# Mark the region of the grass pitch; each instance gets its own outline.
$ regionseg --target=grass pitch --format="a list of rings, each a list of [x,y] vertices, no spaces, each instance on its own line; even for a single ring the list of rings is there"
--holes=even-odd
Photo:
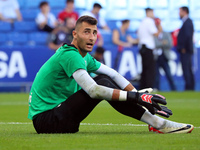
[[[200,120],[199,122],[200,114],[200,92],[169,92],[167,93],[158,93],[164,95],[167,99],[168,104],[167,106],[172,109],[174,115],[169,118],[175,121],[194,124],[195,128],[191,134],[157,134],[152,132],[148,132],[147,125],[131,118],[118,113],[105,101],[101,102],[94,110],[81,124],[79,133],[73,134],[37,134],[34,129],[31,121],[27,119],[28,109],[28,94],[10,93],[9,94],[5,93],[0,94],[0,150],[36,150],[45,149],[49,150],[54,149],[60,150],[73,149],[113,149],[131,149],[170,150],[200,150]]]

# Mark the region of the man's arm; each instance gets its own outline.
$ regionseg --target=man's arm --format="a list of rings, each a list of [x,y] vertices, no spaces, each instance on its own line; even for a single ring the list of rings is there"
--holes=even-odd
[[[117,45],[124,47],[131,47],[132,45],[132,44],[128,42],[124,42],[120,40],[120,35],[118,31],[119,30],[113,30],[112,38],[112,42]]]
[[[129,101],[134,103],[139,104],[145,107],[153,114],[155,114],[155,108],[159,110],[163,110],[162,109],[158,104],[159,103],[166,105],[167,104],[164,96],[158,95],[143,93],[136,92],[124,91],[107,87],[106,86],[98,85],[89,75],[86,70],[82,69],[79,69],[73,73],[73,77],[75,80],[91,98],[97,99],[101,99],[118,101]]]
[[[100,74],[104,74],[108,76],[115,81],[120,88],[126,91],[137,91],[135,87],[126,79],[116,71],[113,69],[103,64],[101,64],[100,68],[94,73]]]
[[[73,73],[73,77],[75,80],[83,89],[90,97],[98,99],[115,100],[126,101],[127,97],[127,95],[126,91],[122,91],[117,89],[114,89],[99,85],[93,80],[87,72],[87,71],[83,69],[79,69]]]

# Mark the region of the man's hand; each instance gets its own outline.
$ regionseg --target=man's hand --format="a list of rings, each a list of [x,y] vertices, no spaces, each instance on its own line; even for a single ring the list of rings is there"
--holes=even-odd
[[[168,118],[173,114],[172,111],[165,106],[160,106],[162,110],[157,110],[159,109],[153,108],[155,109],[155,113],[164,117]]]
[[[151,88],[144,88],[146,89],[142,89],[137,92],[141,93],[150,93],[154,90]]]
[[[128,92],[127,96],[127,100],[130,101],[134,102],[143,106],[149,110],[152,114],[155,114],[155,109],[153,108],[155,108],[160,111],[163,109],[157,104],[159,103],[165,105],[167,104],[165,97],[161,96],[163,95],[153,94],[142,93],[136,92]]]

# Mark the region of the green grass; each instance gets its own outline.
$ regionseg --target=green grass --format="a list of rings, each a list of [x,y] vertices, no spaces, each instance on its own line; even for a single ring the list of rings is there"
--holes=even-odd
[[[37,150],[44,149],[48,150],[55,149],[59,150],[64,149],[129,149],[140,149],[144,150],[148,149],[153,150],[172,150],[170,149],[179,150],[189,150],[200,149],[200,107],[200,93],[196,92],[170,92],[166,93],[159,93],[167,97],[168,104],[167,106],[172,109],[174,114],[170,118],[170,120],[194,124],[195,128],[191,134],[157,134],[152,132],[148,132],[147,126],[142,126],[145,124],[129,117],[124,116],[115,111],[108,103],[104,101],[99,104],[94,110],[83,122],[78,133],[74,134],[36,134],[31,121],[27,119],[28,107],[28,94],[10,93],[11,94],[5,93],[0,94],[0,150]],[[134,126],[138,124],[141,126]],[[16,124],[17,122],[22,124]]]

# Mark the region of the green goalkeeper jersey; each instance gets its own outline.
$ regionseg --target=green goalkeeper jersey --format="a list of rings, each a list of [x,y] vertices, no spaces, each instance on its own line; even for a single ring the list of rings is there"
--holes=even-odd
[[[75,46],[65,44],[57,50],[55,54],[43,65],[37,74],[35,78],[30,92],[29,99],[29,109],[28,118],[32,120],[33,120],[36,115],[40,113],[54,108],[64,101],[70,96],[76,92],[82,88],[76,83],[77,82],[73,79],[72,75],[76,70],[80,69],[84,69],[89,73],[96,71],[99,67],[100,67],[101,63],[95,60],[89,53],[84,57],[81,56],[77,48],[73,47]]]

